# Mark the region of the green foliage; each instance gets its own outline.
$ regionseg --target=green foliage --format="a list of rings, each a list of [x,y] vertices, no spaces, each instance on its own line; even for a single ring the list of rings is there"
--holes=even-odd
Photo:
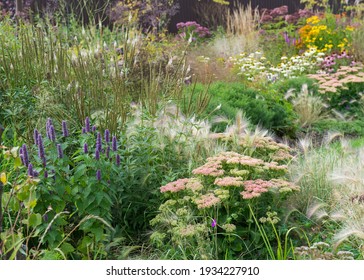
[[[311,127],[310,131],[317,133],[317,134],[322,136],[328,131],[335,131],[349,137],[363,137],[364,135],[364,126],[363,128],[364,121],[360,119],[358,120],[349,120],[345,121],[341,120],[329,119],[327,120],[322,120],[318,122]]]
[[[314,79],[309,78],[305,76],[300,76],[302,77],[292,78],[290,79],[277,81],[276,83],[272,84],[271,89],[277,92],[279,95],[284,96],[289,90],[293,90],[296,92],[300,92],[302,88],[302,86],[306,84],[308,88],[309,91],[315,93],[313,94],[318,94],[318,87]]]
[[[247,88],[244,84],[236,83],[229,83],[217,82],[210,85],[208,91],[211,97],[211,99],[206,111],[205,115],[212,119],[217,116],[224,116],[231,120],[235,118],[237,111],[242,110],[245,115],[253,125],[258,125],[271,130],[280,135],[286,134],[291,135],[295,132],[294,119],[294,114],[290,104],[285,100],[274,95],[265,94],[253,88]],[[219,124],[212,128],[220,132],[225,130],[226,124]],[[198,85],[196,87],[196,92],[202,91],[202,86]],[[222,107],[218,110],[214,110],[220,105]]]

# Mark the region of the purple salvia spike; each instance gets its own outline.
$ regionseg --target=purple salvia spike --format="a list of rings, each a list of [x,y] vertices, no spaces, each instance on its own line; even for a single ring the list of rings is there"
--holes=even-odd
[[[118,153],[116,156],[116,165],[119,166],[120,166],[121,160],[120,156]]]
[[[92,126],[92,132],[95,132],[96,130],[96,126],[94,126],[96,125]]]
[[[53,142],[55,142],[56,138],[55,134],[55,130],[53,125],[50,125],[49,128],[50,140]]]
[[[84,143],[83,149],[85,154],[89,153],[88,152],[88,144],[86,143]]]
[[[99,182],[101,179],[101,171],[99,168],[96,173],[96,177]]]
[[[44,178],[48,178],[48,171],[46,169],[44,172]]]
[[[38,139],[38,155],[41,160],[42,160],[44,168],[46,165],[45,151],[43,141],[41,134],[39,134]]]
[[[117,151],[117,140],[116,136],[113,136],[112,139],[112,149],[114,152]]]
[[[28,169],[28,176],[29,176],[33,177],[34,175],[33,165],[30,163],[29,162]]]
[[[48,118],[46,124],[46,134],[49,139],[51,139],[51,135],[50,126],[54,125],[53,124],[51,118]]]
[[[82,127],[82,134],[86,134],[86,128],[84,127]]]
[[[34,170],[33,173],[33,177],[38,177],[39,176],[39,172],[38,172]]]
[[[20,158],[23,165],[25,166],[26,165],[24,159],[24,155],[22,154],[20,154]]]
[[[38,145],[38,137],[39,133],[37,129],[34,129],[34,135],[33,133],[34,139],[34,141],[35,145]]]
[[[57,144],[57,146],[58,158],[61,158],[59,159],[63,158],[63,151],[61,145],[62,144]]]
[[[100,152],[101,151],[97,150],[95,152],[95,159],[98,160],[100,159]]]
[[[100,132],[97,133],[96,146],[96,150],[101,151],[102,149],[102,141]]]
[[[89,117],[86,117],[85,122],[85,127],[86,133],[89,133],[90,131],[90,121]]]
[[[64,119],[62,122],[62,129],[63,137],[67,137],[69,136],[69,132],[67,127],[67,123]]]
[[[27,167],[29,163],[29,158],[26,144],[23,144],[22,149],[23,153],[24,165]]]
[[[107,129],[106,128],[104,135],[105,141],[106,143],[110,142],[110,131]]]

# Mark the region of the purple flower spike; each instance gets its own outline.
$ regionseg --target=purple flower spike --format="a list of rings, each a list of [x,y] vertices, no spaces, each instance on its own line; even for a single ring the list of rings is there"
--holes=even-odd
[[[53,142],[55,142],[56,139],[54,126],[52,125],[50,125],[49,128],[49,132],[50,140]]]
[[[20,158],[23,165],[26,166],[24,159],[24,155],[22,154],[20,154]]]
[[[67,123],[64,119],[62,122],[62,129],[63,137],[67,137],[69,136],[69,132],[67,127]]]
[[[85,122],[85,127],[86,133],[89,133],[90,131],[90,121],[89,117],[86,117]]]
[[[39,133],[37,129],[34,129],[34,135],[33,133],[34,139],[34,141],[35,145],[38,145],[38,137]]]
[[[102,141],[100,132],[97,133],[96,146],[96,150],[101,151],[102,149]]]
[[[23,144],[22,149],[22,151],[24,163],[24,164],[27,168],[29,163],[29,158],[26,144]]]
[[[48,178],[48,171],[46,169],[44,172],[44,178]]]
[[[94,126],[96,125],[92,126],[92,132],[95,132],[96,130],[96,126]]]
[[[214,228],[217,226],[217,223],[215,219],[214,218],[211,224],[211,227]]]
[[[39,134],[38,139],[38,155],[41,160],[42,160],[44,168],[46,165],[45,151],[44,149],[43,140],[41,134]]]
[[[31,163],[29,163],[28,168],[28,176],[34,177],[32,176],[34,176],[34,172],[33,167]]]
[[[105,140],[107,143],[110,142],[110,131],[107,129],[106,128],[104,135]]]
[[[112,139],[112,149],[114,152],[117,151],[117,140],[116,136],[113,136]]]
[[[46,134],[49,139],[51,139],[50,126],[54,125],[53,124],[51,119],[49,118],[48,117],[46,124]]]
[[[98,160],[100,159],[100,152],[101,151],[97,150],[95,152],[95,159]]]
[[[101,171],[99,168],[96,173],[96,177],[99,182],[101,179]]]
[[[121,160],[120,156],[118,153],[116,156],[116,165],[119,166],[120,166]]]
[[[86,134],[86,128],[84,127],[82,127],[82,134]]]
[[[59,159],[63,158],[63,151],[61,145],[62,144],[57,144],[57,146],[58,158],[61,158]]]
[[[84,153],[87,154],[88,152],[88,145],[86,142],[83,147]]]

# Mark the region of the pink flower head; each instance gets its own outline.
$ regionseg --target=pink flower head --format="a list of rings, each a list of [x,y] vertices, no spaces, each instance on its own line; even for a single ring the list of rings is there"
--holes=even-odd
[[[221,178],[216,178],[214,184],[219,186],[222,187],[226,187],[233,186],[237,187],[245,185],[242,179],[243,178],[237,177],[225,177]]]
[[[209,194],[203,195],[198,199],[195,201],[197,205],[198,209],[209,208],[217,204],[222,200],[214,195],[215,194],[209,193]]]
[[[178,192],[185,189],[186,185],[189,181],[190,180],[186,178],[184,179],[178,179],[177,181],[171,182],[166,185],[161,187],[160,190],[163,193],[168,191],[171,192]]]

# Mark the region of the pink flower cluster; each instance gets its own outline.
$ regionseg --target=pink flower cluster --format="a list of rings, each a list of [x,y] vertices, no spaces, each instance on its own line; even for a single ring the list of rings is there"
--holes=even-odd
[[[220,203],[221,199],[215,196],[214,194],[210,193],[209,194],[203,195],[198,199],[195,200],[195,202],[197,205],[198,209],[209,208],[219,203]]]
[[[243,191],[240,193],[243,197],[245,199],[251,199],[255,197],[259,197],[262,193],[268,192],[268,189],[274,185],[269,181],[265,181],[260,179],[257,180],[249,180],[244,182],[244,191]]]
[[[207,163],[202,166],[197,168],[192,171],[193,174],[198,175],[217,177],[223,176],[224,174],[223,164],[238,165],[245,167],[253,167],[259,169],[271,170],[278,171],[285,171],[288,167],[285,165],[280,165],[276,162],[266,162],[260,159],[255,158],[248,156],[242,155],[235,152],[224,152],[214,157],[207,158]]]
[[[271,179],[270,181],[260,180],[262,179],[258,179],[256,180],[249,180],[244,182],[244,189],[245,190],[240,193],[244,199],[251,199],[255,197],[259,197],[261,194],[269,191],[269,189],[276,189],[280,192],[285,192],[298,191],[300,190],[299,186],[297,186],[290,182],[288,182],[282,179]]]
[[[183,179],[178,179],[177,181],[171,182],[166,185],[161,187],[160,190],[162,193],[167,192],[178,192],[185,189],[187,184],[189,183],[190,179],[185,178]]]
[[[255,166],[262,166],[264,165],[264,161],[260,159],[254,158],[236,153],[237,152],[224,152],[214,157],[208,158],[208,162],[219,162],[219,164],[225,163],[228,164],[239,164],[241,165],[254,167]]]
[[[196,175],[200,175],[216,177],[222,176],[224,173],[224,171],[220,162],[216,162],[213,161],[209,162],[208,162],[202,166],[197,168],[192,171],[192,173]]]
[[[214,184],[221,187],[228,187],[230,186],[239,187],[244,185],[244,181],[239,177],[225,177],[221,178],[216,178]]]
[[[329,92],[336,93],[338,89],[347,89],[346,84],[349,83],[364,83],[364,75],[363,68],[359,66],[352,67],[350,66],[340,66],[336,73],[329,74],[325,73],[313,74],[307,76],[317,80],[319,84],[319,90],[321,93],[325,93]]]

